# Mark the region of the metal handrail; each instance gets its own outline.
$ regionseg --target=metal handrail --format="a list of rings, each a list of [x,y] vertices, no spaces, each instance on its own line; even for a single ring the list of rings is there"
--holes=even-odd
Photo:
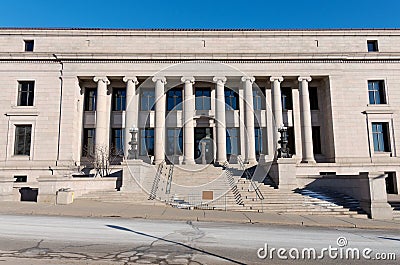
[[[167,181],[165,194],[170,194],[171,187],[173,174],[174,166],[174,165],[172,162],[169,169]]]
[[[152,200],[156,198],[156,194],[158,189],[158,185],[161,177],[163,167],[165,163],[165,160],[163,160],[158,166],[157,171],[154,178],[152,187],[150,193],[149,200]]]
[[[244,163],[241,157],[239,156],[238,155],[237,159],[239,163],[241,170],[245,171],[246,179],[250,180],[250,183],[257,196],[258,199],[260,200],[264,200],[265,198],[261,192],[259,188],[252,179],[252,177],[244,165]]]

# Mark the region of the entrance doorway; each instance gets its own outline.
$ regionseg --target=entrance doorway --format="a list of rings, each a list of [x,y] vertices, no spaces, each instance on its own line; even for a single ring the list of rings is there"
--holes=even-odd
[[[209,164],[214,162],[213,133],[213,132],[212,128],[196,128],[194,129],[195,135],[194,133],[195,147],[195,160],[197,164]]]

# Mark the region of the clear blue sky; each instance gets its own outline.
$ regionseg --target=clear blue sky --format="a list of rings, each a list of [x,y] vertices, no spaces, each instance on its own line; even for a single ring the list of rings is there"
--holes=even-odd
[[[311,0],[307,1],[281,0],[270,1],[254,0],[241,1],[237,0],[224,1],[220,0],[167,0],[163,1],[159,0],[115,0],[111,1],[93,0],[0,0],[0,27],[84,27],[107,28],[261,28],[275,29],[292,28],[400,28],[400,0]]]

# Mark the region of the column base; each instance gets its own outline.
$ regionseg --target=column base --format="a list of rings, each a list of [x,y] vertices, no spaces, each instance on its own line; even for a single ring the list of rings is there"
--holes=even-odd
[[[184,165],[194,165],[195,163],[194,158],[193,160],[191,159],[186,160],[184,159],[182,163]]]
[[[300,164],[301,163],[316,164],[316,162],[313,158],[312,160],[308,159],[306,160],[301,160]]]

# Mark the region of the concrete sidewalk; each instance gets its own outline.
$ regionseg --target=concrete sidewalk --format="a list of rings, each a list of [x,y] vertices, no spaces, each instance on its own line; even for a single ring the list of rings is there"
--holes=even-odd
[[[216,222],[251,223],[299,226],[332,227],[362,228],[367,229],[393,229],[400,230],[400,220],[388,220],[386,221],[337,216],[305,215],[266,213],[199,210],[189,210],[173,208],[169,206],[150,205],[136,205],[125,203],[108,203],[82,200],[78,200],[73,203],[68,205],[39,204],[34,202],[0,202],[0,214],[36,215],[70,216],[93,217],[136,218],[164,220]]]

